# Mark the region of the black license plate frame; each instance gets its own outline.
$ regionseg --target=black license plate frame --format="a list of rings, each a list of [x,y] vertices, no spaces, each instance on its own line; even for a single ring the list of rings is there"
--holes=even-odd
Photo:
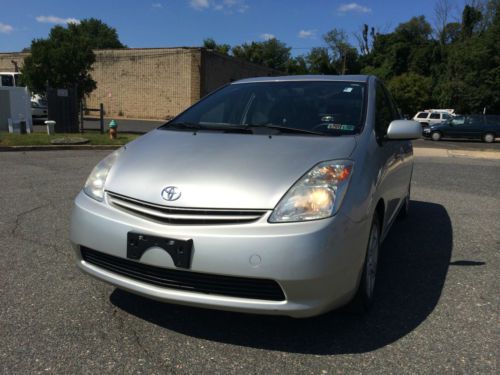
[[[157,236],[133,232],[127,232],[127,259],[140,260],[145,251],[152,247],[159,247],[168,253],[171,257],[175,266],[180,268],[189,269],[191,265],[191,261],[193,246],[193,239],[182,240]]]

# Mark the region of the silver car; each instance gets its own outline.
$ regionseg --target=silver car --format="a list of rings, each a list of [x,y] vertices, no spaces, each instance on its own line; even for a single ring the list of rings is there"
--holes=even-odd
[[[92,276],[134,293],[167,302],[232,311],[305,317],[317,315],[351,302],[360,309],[367,309],[373,301],[379,247],[398,214],[405,214],[408,210],[413,162],[412,139],[420,137],[420,124],[402,119],[389,93],[378,79],[372,76],[295,76],[245,79],[226,86],[209,95],[169,122],[112,153],[96,166],[76,199],[72,217],[71,238],[81,269]]]

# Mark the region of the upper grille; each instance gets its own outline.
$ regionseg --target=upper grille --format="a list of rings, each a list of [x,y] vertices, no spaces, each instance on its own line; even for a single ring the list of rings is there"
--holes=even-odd
[[[257,220],[265,214],[267,210],[239,210],[217,209],[179,208],[154,204],[127,197],[107,191],[108,201],[116,207],[145,218],[168,224],[182,224],[186,225],[205,224],[236,224],[252,222]]]
[[[244,298],[277,301],[282,301],[286,299],[281,288],[276,281],[267,279],[249,278],[201,273],[174,269],[168,269],[149,265],[99,252],[82,246],[81,249],[82,258],[87,262],[112,272],[140,281],[166,288],[202,293]]]

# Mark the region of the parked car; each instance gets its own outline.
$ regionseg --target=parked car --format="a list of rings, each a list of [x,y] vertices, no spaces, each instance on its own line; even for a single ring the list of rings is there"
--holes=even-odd
[[[32,116],[33,122],[44,123],[44,121],[48,119],[48,105],[46,97],[36,94],[31,97],[31,106]]]
[[[20,86],[19,83],[20,73],[18,72],[0,72],[0,86],[9,86],[11,87]]]
[[[380,245],[397,217],[408,212],[413,161],[412,139],[420,137],[422,128],[417,122],[401,119],[396,106],[382,82],[372,76],[295,76],[255,78],[234,82],[209,95],[167,123],[110,154],[95,167],[75,201],[71,224],[71,238],[80,268],[92,276],[134,293],[167,302],[235,311],[303,317],[319,314],[353,301],[360,309],[367,309],[373,301]]]
[[[473,115],[469,116],[458,116],[439,124],[432,125],[428,128],[423,130],[424,136],[433,140],[438,141],[444,138],[455,138],[478,139],[489,143],[494,142],[496,137],[500,137],[500,116],[490,115]]]
[[[430,125],[440,123],[447,120],[453,118],[453,114],[452,110],[428,110],[422,111],[417,113],[413,118],[413,120],[419,122],[422,126],[424,128]]]

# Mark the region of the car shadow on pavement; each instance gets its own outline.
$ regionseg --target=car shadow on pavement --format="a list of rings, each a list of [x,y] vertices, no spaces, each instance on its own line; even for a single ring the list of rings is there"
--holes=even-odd
[[[370,313],[364,316],[354,315],[344,311],[335,311],[318,317],[306,319],[295,319],[283,317],[253,315],[194,308],[162,303],[148,299],[117,289],[110,296],[111,303],[122,310],[163,328],[194,337],[230,344],[277,351],[315,354],[319,355],[368,352],[385,346],[405,336],[422,323],[432,312],[439,300],[449,267],[453,244],[451,221],[445,208],[438,204],[412,200],[410,215],[406,220],[396,222],[383,245],[379,263],[379,271],[376,289],[376,301]]]

